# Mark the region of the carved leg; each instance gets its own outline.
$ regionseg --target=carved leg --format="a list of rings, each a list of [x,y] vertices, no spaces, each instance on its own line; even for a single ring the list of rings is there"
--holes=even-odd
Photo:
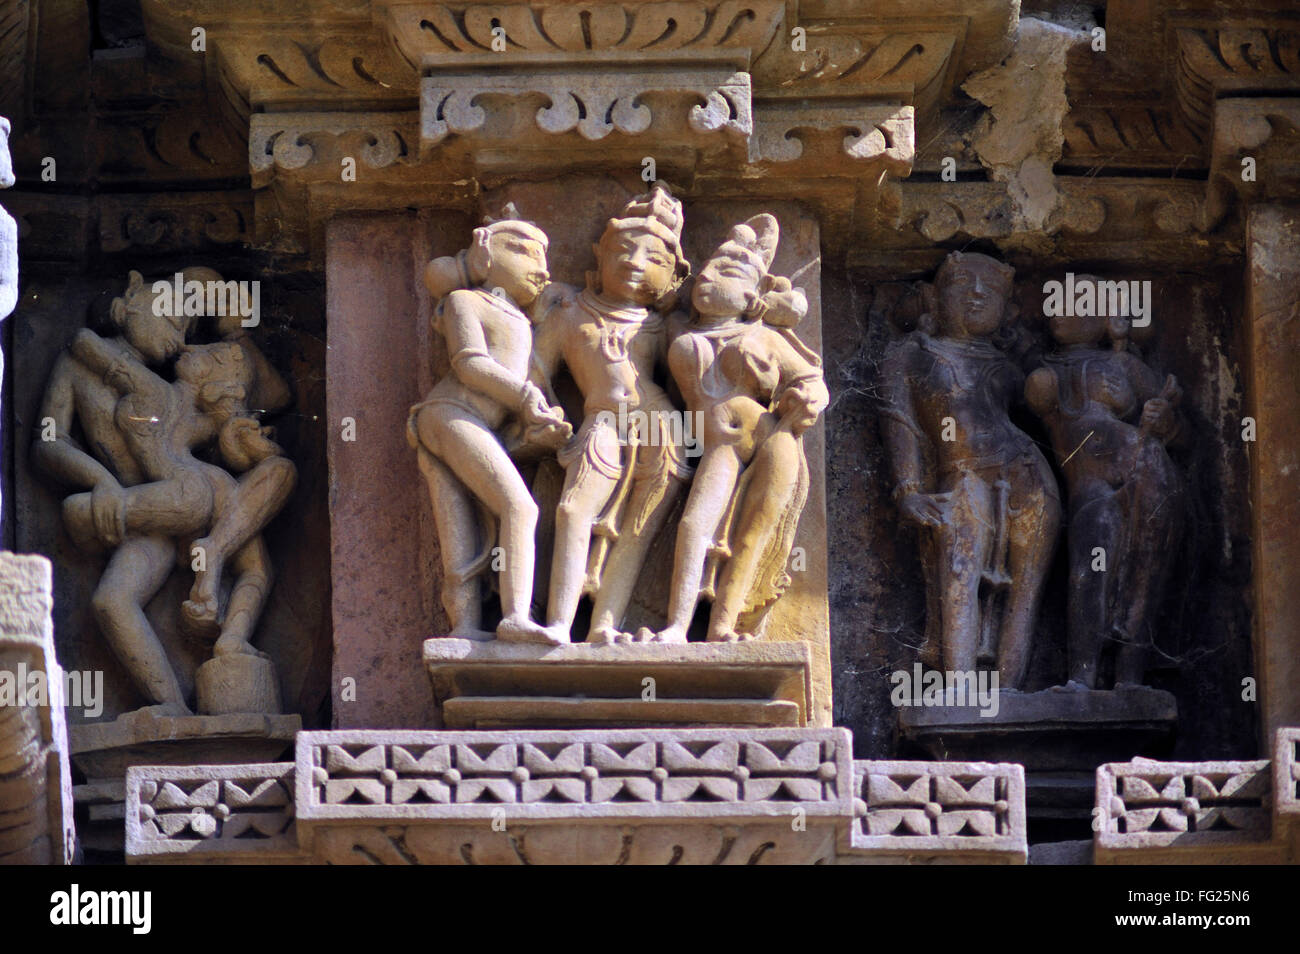
[[[707,636],[710,641],[733,641],[739,638],[735,628],[739,617],[754,586],[761,560],[784,512],[797,491],[800,473],[801,441],[787,430],[777,430],[762,444],[749,465],[748,486],[741,501],[732,542],[732,554],[720,576]]]
[[[111,557],[92,598],[93,613],[105,637],[143,694],[158,707],[159,714],[190,715],[192,711],[186,706],[180,685],[164,650],[146,617],[143,608],[165,583],[174,565],[175,544],[164,536],[127,538]]]
[[[673,573],[671,585],[667,627],[654,637],[655,641],[684,643],[699,596],[701,583],[710,545],[716,538],[720,521],[735,490],[740,470],[740,461],[734,447],[719,446],[706,450],[697,469],[681,522],[677,525]]]
[[[979,593],[982,572],[988,562],[992,546],[995,521],[993,496],[990,487],[978,476],[967,473],[962,475],[949,494],[936,496],[949,498],[946,518],[938,533],[938,576],[943,622],[943,658],[945,669],[956,672],[975,672],[981,621]]]
[[[1028,474],[1022,473],[1014,484],[1009,508],[1008,547],[1008,569],[1011,582],[1003,610],[998,647],[998,666],[1000,682],[1004,688],[1022,689],[1030,658],[1035,624],[1060,525],[1061,509],[1055,494],[1047,491],[1042,481],[1052,479],[1050,471],[1040,474],[1037,467]]]
[[[284,457],[272,457],[260,462],[238,481],[230,481],[217,508],[216,517],[206,535],[194,541],[194,547],[201,547],[205,554],[205,569],[197,571],[187,606],[187,616],[198,622],[216,619],[221,572],[228,558],[264,529],[267,523],[281,510],[296,482],[296,466]]]
[[[269,658],[266,654],[251,646],[251,639],[274,580],[274,576],[269,554],[263,538],[259,535],[248,541],[232,559],[231,564],[236,576],[220,635],[214,646],[214,656],[241,653]]]
[[[482,641],[493,639],[495,634],[482,629],[482,610],[479,579],[476,573],[466,578],[460,572],[473,561],[480,546],[483,533],[470,494],[450,470],[422,446],[418,453],[418,463],[427,485],[434,514],[444,572],[441,599],[451,624],[451,636]]]
[[[568,640],[578,604],[583,592],[592,527],[617,485],[617,479],[604,476],[579,457],[568,469],[556,517],[555,547],[548,604],[548,628],[556,639]]]
[[[1096,688],[1100,658],[1113,623],[1111,607],[1112,574],[1125,556],[1120,552],[1123,539],[1123,517],[1118,496],[1112,490],[1104,493],[1078,507],[1071,516],[1069,531],[1070,583],[1067,604],[1067,629],[1070,688]],[[1104,555],[1106,570],[1094,570],[1093,565]],[[1102,553],[1093,554],[1098,547]]]
[[[1137,503],[1130,509],[1130,513],[1143,515],[1143,519],[1136,521],[1131,532],[1131,552],[1126,558],[1125,584],[1116,601],[1117,616],[1128,641],[1120,646],[1116,658],[1115,685],[1142,685],[1149,659],[1152,636],[1152,620],[1159,610],[1171,569],[1182,539],[1184,512],[1184,501],[1181,481],[1162,467],[1149,471],[1133,484],[1139,486]]]
[[[596,596],[588,642],[599,641],[609,642],[619,633],[636,584],[640,576],[649,548],[666,521],[686,483],[678,477],[668,476],[666,486],[660,487],[658,478],[648,478],[635,483],[624,520],[624,526],[608,557],[601,587]],[[631,528],[640,516],[641,530],[634,533]]]
[[[480,422],[465,416],[450,414],[444,419],[434,408],[425,408],[418,421],[422,440],[429,429],[430,448],[465,488],[473,488],[473,493],[499,521],[499,544],[502,548],[500,590],[503,618],[497,630],[498,638],[520,641],[552,641],[545,629],[529,619],[534,563],[534,539],[538,510],[517,468],[493,433]],[[440,525],[440,541],[444,539]]]

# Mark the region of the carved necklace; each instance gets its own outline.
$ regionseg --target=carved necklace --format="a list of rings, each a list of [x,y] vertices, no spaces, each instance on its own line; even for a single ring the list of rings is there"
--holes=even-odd
[[[585,289],[578,297],[578,304],[591,316],[600,332],[600,352],[609,362],[629,362],[629,346],[632,339],[641,328],[653,330],[658,326],[650,319],[651,313],[647,308],[640,306],[622,308],[608,304],[589,289]]]

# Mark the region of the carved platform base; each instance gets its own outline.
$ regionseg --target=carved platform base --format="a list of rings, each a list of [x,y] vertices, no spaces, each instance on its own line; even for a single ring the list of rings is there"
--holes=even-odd
[[[212,766],[140,766],[127,772],[127,859],[132,863],[554,864],[716,864],[940,862],[1023,863],[1026,855],[1022,774],[1019,766],[964,763],[854,762],[851,733],[844,729],[757,729],[458,731],[353,730],[299,733],[294,763]]]
[[[124,780],[129,765],[225,765],[242,762],[268,761],[282,756],[291,747],[302,722],[298,715],[237,714],[185,716],[158,716],[143,709],[107,722],[69,726],[71,759],[87,778],[87,783],[73,787],[73,802],[87,813],[88,824],[78,830],[87,848],[114,854],[122,850],[125,789]]]
[[[547,646],[432,638],[424,643],[424,659],[444,725],[448,728],[516,728],[702,726],[803,726],[809,723],[811,653],[806,643],[693,643],[682,645],[644,644]]]
[[[1023,764],[1027,771],[1093,771],[1099,763],[1129,759],[1136,755],[1157,756],[1171,739],[1177,725],[1177,706],[1172,693],[1145,687],[1125,689],[1072,691],[1052,689],[1031,693],[999,692],[996,714],[983,715],[979,706],[924,706],[899,708],[899,725],[903,735],[933,757],[1015,762]]]

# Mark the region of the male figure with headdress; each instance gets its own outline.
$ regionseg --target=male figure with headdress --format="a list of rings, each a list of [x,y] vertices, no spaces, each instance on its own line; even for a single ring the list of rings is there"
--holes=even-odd
[[[629,201],[618,217],[611,219],[594,249],[598,265],[584,290],[555,283],[542,296],[537,309],[544,318],[534,346],[540,371],[549,381],[563,364],[568,368],[584,398],[584,419],[572,441],[558,456],[566,475],[558,508],[547,620],[550,642],[567,643],[581,596],[595,596],[588,643],[607,643],[631,639],[621,627],[651,541],[663,526],[691,471],[684,455],[680,413],[653,379],[656,367],[666,364],[667,330],[664,314],[689,267],[680,243],[684,218],[681,203],[660,183],[650,191]],[[618,434],[618,422],[634,414],[647,423],[649,433]]]
[[[561,413],[529,379],[533,339],[532,321],[523,309],[533,304],[549,280],[546,260],[547,236],[533,224],[518,220],[510,208],[506,218],[475,229],[471,246],[457,255],[430,261],[424,273],[425,284],[436,303],[432,322],[446,340],[452,369],[409,414],[408,435],[428,487],[436,521],[444,569],[442,600],[451,622],[451,636],[490,641],[494,633],[482,629],[482,577],[499,542],[502,559],[499,564],[502,619],[494,634],[503,641],[544,642],[547,632],[530,618],[538,508],[503,442],[510,428],[522,428],[522,442],[555,449],[573,433]]]
[[[1061,517],[1059,493],[1050,466],[1031,438],[1010,420],[1009,406],[1023,395],[1024,373],[990,340],[1004,323],[1013,287],[1013,268],[985,255],[954,252],[947,256],[934,278],[938,317],[924,315],[921,327],[890,345],[883,360],[881,426],[896,482],[894,497],[903,518],[922,529],[922,563],[928,580],[927,648],[941,648],[943,668],[957,673],[996,667],[1003,688],[1020,689],[1028,668],[1033,631]]]
[[[791,330],[807,312],[807,298],[785,278],[769,274],[780,234],[776,218],[763,213],[733,228],[696,279],[692,293],[693,317],[688,327],[671,345],[668,364],[691,412],[703,415],[703,452],[678,530],[667,626],[657,634],[639,630],[638,639],[683,643],[700,596],[714,598],[707,636],[710,641],[732,641],[760,637],[769,611],[791,582],[786,566],[809,488],[809,474],[802,436],[829,403],[819,359]]]

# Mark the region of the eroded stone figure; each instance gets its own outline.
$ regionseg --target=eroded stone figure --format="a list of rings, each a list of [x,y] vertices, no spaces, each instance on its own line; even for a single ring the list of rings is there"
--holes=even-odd
[[[101,630],[139,688],[160,714],[190,714],[179,680],[143,610],[178,564],[194,568],[197,574],[181,619],[192,634],[215,640],[214,657],[233,655],[263,656],[250,643],[273,581],[272,567],[260,532],[281,508],[295,484],[296,470],[249,409],[280,410],[288,401],[288,389],[246,336],[227,326],[228,340],[206,345],[186,345],[194,318],[157,313],[154,296],[138,272],[132,272],[125,294],[112,302],[111,315],[121,334],[107,339],[85,329],[56,363],[41,410],[41,420],[53,422],[53,440],[43,425],[33,448],[33,462],[62,483],[88,489],[64,500],[64,521],[74,541],[86,548],[114,548],[91,602]],[[195,458],[194,449],[213,444],[223,464],[243,477]],[[229,565],[236,575],[223,613],[220,608],[222,571]],[[185,280],[221,280],[211,269],[187,269]],[[175,382],[169,382],[154,371],[175,359]],[[92,455],[73,438],[74,425],[79,425]]]
[[[818,357],[798,340],[792,329],[807,312],[807,298],[786,279],[768,273],[778,244],[779,226],[774,216],[762,214],[734,227],[696,278],[691,296],[692,318],[685,331],[674,339],[669,351],[669,366],[690,412],[702,415],[703,451],[677,533],[667,626],[657,634],[640,631],[637,638],[683,643],[700,596],[714,600],[706,638],[712,641],[732,641],[760,636],[767,611],[791,583],[786,566],[808,492],[809,476],[802,436],[829,403]]]
[[[549,279],[546,260],[547,238],[535,225],[510,217],[473,230],[473,244],[458,255],[434,260],[425,268],[425,284],[436,301],[433,323],[446,340],[452,369],[410,413],[407,432],[430,492],[444,566],[443,603],[451,621],[451,636],[481,640],[494,638],[482,625],[482,576],[492,563],[493,547],[501,546],[500,589],[502,619],[494,635],[506,641],[545,641],[546,629],[529,618],[535,561],[534,536],[539,511],[504,442],[555,450],[571,437],[572,429],[530,376],[533,347],[533,322],[523,309],[533,304]]]
[[[996,667],[1002,688],[1021,689],[1026,674],[1034,626],[1060,522],[1059,492],[1048,463],[1028,435],[1015,426],[1007,411],[1022,396],[1023,372],[989,340],[1003,323],[1012,289],[1013,269],[985,255],[953,252],[944,260],[936,276],[937,335],[928,315],[922,325],[888,347],[883,365],[882,429],[896,483],[894,498],[904,519],[921,528],[921,554],[927,581],[927,646],[939,645],[944,669],[961,673]]]
[[[555,283],[543,295],[537,309],[544,317],[535,346],[539,367],[549,381],[562,365],[567,367],[583,396],[583,422],[558,458],[566,473],[557,514],[547,618],[548,642],[567,643],[581,597],[588,593],[595,599],[588,643],[599,644],[632,639],[621,627],[648,550],[689,479],[681,415],[654,379],[656,368],[666,368],[668,336],[665,313],[689,268],[681,247],[683,206],[660,184],[647,193],[633,199],[608,224],[595,248],[597,266],[584,289]],[[619,435],[618,420],[643,414],[646,431]]]
[[[1104,656],[1113,649],[1113,684],[1117,687],[1141,685],[1152,642],[1152,627],[1182,536],[1186,510],[1184,481],[1165,448],[1181,434],[1177,408],[1183,394],[1172,374],[1162,379],[1128,345],[1128,318],[1116,316],[1056,316],[1049,319],[1050,332],[1059,346],[1026,381],[1026,401],[1045,423],[1065,475],[1068,494],[1069,591],[1067,601],[1068,689],[1097,689]],[[1076,276],[1075,287],[1098,281],[1090,276]],[[1114,347],[1102,347],[1108,334]]]

